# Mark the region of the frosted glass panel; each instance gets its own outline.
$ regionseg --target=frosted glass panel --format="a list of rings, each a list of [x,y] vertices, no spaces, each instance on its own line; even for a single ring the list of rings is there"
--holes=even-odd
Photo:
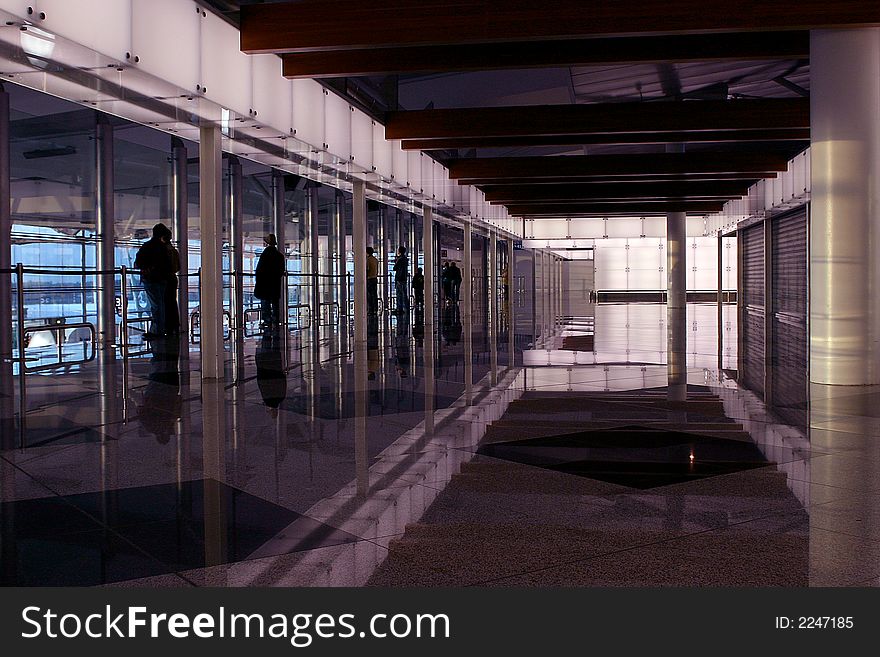
[[[394,139],[392,151],[392,169],[395,182],[404,187],[408,186],[408,153],[401,148],[401,142]]]
[[[252,86],[251,59],[239,50],[239,30],[209,12],[202,20],[201,47],[201,80],[207,96],[216,102],[242,116],[247,117],[252,106]]]
[[[253,65],[253,108],[257,113],[255,118],[258,122],[272,127],[286,135],[290,133],[292,126],[292,82],[282,77],[282,70],[281,59],[274,55],[253,55],[252,59]]]
[[[309,79],[296,79],[291,81],[293,89],[293,125],[297,139],[303,141],[320,150],[324,148],[324,112],[325,92],[317,82]]]
[[[602,238],[604,234],[604,220],[600,219],[586,218],[572,219],[569,227],[571,238],[575,239],[582,238]],[[565,238],[564,233],[556,236],[560,238]]]
[[[424,195],[428,198],[434,198],[434,169],[435,161],[430,157],[422,154],[421,161],[421,186]]]
[[[345,160],[349,160],[351,155],[351,107],[345,100],[333,93],[327,93],[325,97],[325,133],[324,142],[331,153]]]
[[[610,217],[607,222],[607,234],[609,238],[616,237],[638,237],[641,233],[641,222],[640,218],[620,217]]]
[[[370,171],[373,169],[373,129],[374,123],[365,113],[358,111],[354,111],[350,113],[351,121],[351,151],[352,159],[357,167]]]
[[[378,175],[382,176],[383,178],[390,179],[393,173],[393,169],[392,165],[393,157],[392,152],[394,148],[399,148],[399,142],[390,141],[385,139],[385,127],[378,123],[373,123],[373,165]]]
[[[116,59],[120,62],[126,62],[126,52],[131,53],[131,0],[42,0],[38,3],[28,3],[23,0],[19,3],[20,10],[35,5],[35,13],[44,12],[46,16],[45,20],[35,21],[39,27]]]
[[[191,92],[195,92],[197,84],[201,82],[199,75],[199,48],[201,23],[203,19],[194,2],[175,0],[133,0],[131,29],[132,37],[131,52],[140,58],[139,68]],[[163,34],[163,39],[157,39],[155,34]],[[167,46],[174,43],[173,49]]]
[[[423,190],[422,181],[422,155],[420,151],[407,151],[407,181],[409,185],[415,192],[419,193]]]

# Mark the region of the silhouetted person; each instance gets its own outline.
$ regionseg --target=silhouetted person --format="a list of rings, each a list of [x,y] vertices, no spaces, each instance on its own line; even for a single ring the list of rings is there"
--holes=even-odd
[[[162,223],[158,223],[153,227],[152,238],[140,247],[135,258],[134,267],[140,270],[142,283],[149,302],[152,321],[151,327],[143,336],[148,339],[163,337],[166,333],[166,309],[165,294],[168,281],[171,275],[172,267],[170,255],[163,237],[171,231]]]
[[[378,314],[378,289],[379,261],[375,256],[373,247],[366,247],[367,254],[366,265],[367,301],[367,307],[370,314]]]
[[[414,304],[416,309],[424,308],[424,277],[422,268],[418,266],[412,280],[412,286],[414,297]]]
[[[450,266],[449,261],[445,261],[441,269],[440,278],[441,287],[444,301],[448,303],[451,298],[452,293],[451,289]]]
[[[368,380],[375,380],[378,371],[380,366],[379,357],[379,323],[377,314],[370,313],[367,319],[367,352]]]
[[[393,268],[396,294],[396,308],[398,313],[401,314],[409,311],[408,288],[407,284],[408,280],[408,260],[406,254],[406,247],[400,246],[398,250],[398,255]]]
[[[255,272],[255,279],[254,296],[261,301],[261,314],[264,328],[279,325],[279,306],[281,294],[282,280],[285,269],[284,257],[277,248],[277,239],[275,235],[270,233],[264,239],[266,246],[260,255]]]
[[[398,373],[401,378],[407,378],[410,364],[409,331],[409,324],[404,321],[398,321],[394,341],[394,352],[396,368]]]
[[[166,333],[170,336],[177,336],[180,332],[181,322],[178,303],[178,273],[180,270],[180,258],[179,253],[171,241],[172,235],[170,229],[166,229],[165,234],[162,239],[168,251],[171,267],[170,274],[166,282],[165,295],[165,313]]]
[[[452,301],[456,304],[459,300],[459,292],[462,279],[462,272],[457,266],[455,262],[451,262],[449,269],[450,288]]]
[[[263,401],[272,417],[277,417],[280,405],[287,397],[287,381],[283,366],[281,347],[281,340],[277,333],[264,333],[255,354],[255,361],[258,387],[260,391]]]

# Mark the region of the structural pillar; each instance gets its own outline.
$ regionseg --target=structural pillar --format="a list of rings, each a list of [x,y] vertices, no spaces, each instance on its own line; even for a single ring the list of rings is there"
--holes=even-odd
[[[425,387],[425,436],[433,435],[434,423],[434,280],[434,237],[433,214],[432,209],[426,205],[423,209],[423,243],[425,283],[424,287],[425,301],[424,324],[424,344],[423,363]],[[403,316],[399,321],[405,321]]]
[[[6,199],[0,205],[0,235],[5,237],[0,243],[0,307],[4,310],[0,322],[0,449],[8,449],[14,446],[14,417],[15,409],[13,371],[12,280],[12,229],[10,195],[9,106],[9,95],[0,83],[0,199]],[[19,372],[20,377],[24,376],[24,372]]]
[[[367,213],[365,190],[365,182],[361,180],[353,180],[353,226],[352,247],[354,255],[354,344],[355,398],[356,404],[355,441],[356,483],[358,495],[366,495],[368,488],[367,416],[368,360],[368,316],[366,283]]]
[[[230,264],[232,283],[231,308],[232,322],[231,329],[235,376],[236,382],[244,375],[244,339],[245,333],[244,304],[244,263],[243,253],[244,249],[243,220],[243,174],[239,158],[229,155],[229,201],[230,233],[229,237],[231,249]]]
[[[880,383],[880,264],[877,253],[880,236],[880,112],[880,28],[820,30],[811,32],[810,108],[811,120],[811,202],[809,243],[810,377],[812,382],[837,385],[863,385]]]
[[[96,129],[96,169],[97,191],[96,222],[98,236],[97,253],[97,269],[102,272],[97,278],[100,284],[97,300],[97,336],[98,346],[104,351],[103,356],[111,360],[115,358],[115,302],[115,240],[114,175],[113,159],[114,155],[113,134],[113,127],[104,115],[98,114]]]
[[[338,256],[337,260],[339,281],[338,285],[339,319],[341,347],[340,351],[345,351],[348,337],[349,298],[351,292],[349,288],[349,282],[347,268],[347,243],[345,209],[345,198],[342,192],[338,191],[336,195],[336,232]],[[363,245],[366,249],[366,206],[364,206],[364,236]],[[354,238],[351,243],[354,247]]]
[[[507,275],[506,285],[507,293],[505,301],[507,308],[508,334],[508,367],[511,368],[515,365],[515,306],[514,302],[515,296],[514,284],[515,280],[514,272],[515,274],[514,242],[512,238],[506,239],[507,265],[506,271]]]
[[[667,396],[670,401],[685,401],[687,392],[687,364],[686,360],[687,340],[686,273],[686,214],[681,212],[667,214],[667,365],[668,383]]]
[[[472,227],[471,223],[465,223],[463,227],[464,234],[463,241],[463,256],[461,302],[462,325],[463,331],[464,369],[465,396],[467,404],[473,404],[473,335],[472,304],[473,300],[472,285]]]
[[[282,279],[282,292],[278,309],[279,320],[286,333],[289,315],[288,310],[289,295],[288,290],[287,265],[288,248],[286,238],[285,203],[285,173],[279,170],[272,169],[271,187],[273,216],[272,221],[273,231],[277,238],[279,250],[284,258],[284,267],[285,273]]]
[[[724,331],[723,308],[723,240],[722,232],[718,230],[717,239],[717,365],[719,372],[723,367],[723,335]]]
[[[497,384],[498,361],[497,354],[498,310],[498,263],[497,236],[495,232],[490,229],[489,242],[489,276],[488,280],[489,290],[489,325],[490,379],[493,386]]]
[[[180,267],[178,293],[178,305],[181,333],[185,335],[189,329],[189,268],[188,245],[189,228],[188,215],[188,153],[183,141],[175,136],[172,140],[172,187],[173,229],[179,255]],[[181,358],[189,358],[189,349],[181,349]]]
[[[222,235],[222,169],[221,132],[219,126],[211,124],[200,127],[199,161],[200,165],[200,223],[201,245],[200,312],[200,339],[202,379],[222,379],[224,374],[223,310]]]

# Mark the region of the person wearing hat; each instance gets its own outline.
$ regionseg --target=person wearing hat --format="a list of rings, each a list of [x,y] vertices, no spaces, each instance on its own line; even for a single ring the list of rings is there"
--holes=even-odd
[[[263,327],[267,328],[279,325],[279,305],[282,287],[282,279],[285,269],[284,257],[277,248],[277,239],[275,235],[270,233],[264,239],[266,246],[260,255],[255,272],[255,279],[254,296],[261,301],[261,311]]]

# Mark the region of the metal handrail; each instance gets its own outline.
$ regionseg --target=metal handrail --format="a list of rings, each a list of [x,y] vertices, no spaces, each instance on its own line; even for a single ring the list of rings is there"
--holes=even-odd
[[[82,364],[94,360],[96,356],[96,330],[94,324],[87,322],[79,322],[81,323],[66,324],[54,326],[41,326],[23,327],[23,337],[30,333],[49,331],[56,333],[56,343],[58,347],[58,362],[45,364],[32,367],[28,366],[26,358],[21,358],[20,365],[24,372],[35,372]],[[68,329],[76,329],[79,328],[88,328],[91,340],[81,342],[91,342],[91,352],[88,357],[69,361],[65,361],[63,357],[63,347],[64,341],[61,335]]]

